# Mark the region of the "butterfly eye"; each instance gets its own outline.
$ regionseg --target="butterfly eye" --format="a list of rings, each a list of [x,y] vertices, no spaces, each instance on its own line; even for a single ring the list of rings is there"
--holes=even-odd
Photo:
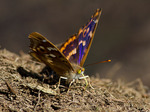
[[[81,74],[84,73],[85,69],[83,68],[82,68],[78,70],[77,73],[77,74]]]
[[[81,74],[81,70],[79,69],[77,72],[77,74]]]

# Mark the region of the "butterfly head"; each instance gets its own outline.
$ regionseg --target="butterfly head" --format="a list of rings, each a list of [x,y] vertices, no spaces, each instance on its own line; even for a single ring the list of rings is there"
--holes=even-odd
[[[84,68],[79,66],[79,68],[75,71],[77,76],[82,76],[80,75],[84,74],[85,69]]]
[[[68,82],[74,80],[75,79],[79,79],[80,76],[81,78],[84,73],[85,69],[82,67],[76,64],[72,64],[72,65],[74,69],[74,71],[68,73],[70,74],[66,75],[66,76],[68,80]]]

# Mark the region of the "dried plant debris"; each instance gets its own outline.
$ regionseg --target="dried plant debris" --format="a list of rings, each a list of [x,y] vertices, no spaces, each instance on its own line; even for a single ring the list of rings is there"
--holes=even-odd
[[[55,75],[49,76],[45,73],[45,75],[41,73],[45,65],[36,61],[33,61],[29,55],[22,52],[21,51],[20,56],[10,52],[5,49],[0,50],[0,111],[14,111],[18,112],[27,111],[48,111],[46,112],[53,111],[99,111],[114,112],[131,111],[146,112],[150,111],[150,99],[149,88],[143,85],[142,81],[139,79],[129,83],[125,83],[119,79],[117,82],[113,82],[109,79],[102,79],[91,77],[91,83],[94,89],[89,87],[85,88],[85,84],[84,80],[78,81],[72,85],[70,89],[67,92],[65,87],[61,86],[57,88],[58,84]]]

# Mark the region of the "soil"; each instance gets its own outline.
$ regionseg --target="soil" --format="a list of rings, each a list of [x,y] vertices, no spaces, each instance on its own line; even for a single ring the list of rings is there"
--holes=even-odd
[[[69,89],[61,84],[58,89],[57,77],[55,80],[55,74],[48,76],[46,72],[42,72],[45,65],[39,62],[33,60],[29,55],[22,52],[18,55],[9,51],[5,49],[1,49],[0,52],[0,111],[4,111],[9,112],[9,111],[20,112],[41,111],[46,112],[61,111],[85,111],[118,112],[126,111],[130,112],[133,111],[142,112],[146,112],[150,111],[150,90],[148,87],[144,86],[140,79],[136,79],[136,80],[129,83],[125,83],[121,80],[114,82],[110,79],[101,79],[97,77],[90,77],[90,81],[93,88],[89,86],[85,87],[85,81],[81,80],[74,82],[72,86]]]

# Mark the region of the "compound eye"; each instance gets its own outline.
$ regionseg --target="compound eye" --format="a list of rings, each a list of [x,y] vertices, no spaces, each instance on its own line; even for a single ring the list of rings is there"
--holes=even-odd
[[[81,74],[81,70],[80,69],[76,72],[79,74]]]

